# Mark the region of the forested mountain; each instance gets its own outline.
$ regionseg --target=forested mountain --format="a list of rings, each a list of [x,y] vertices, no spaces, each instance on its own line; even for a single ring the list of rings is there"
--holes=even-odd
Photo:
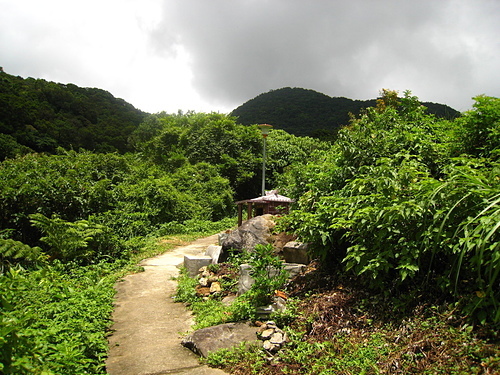
[[[50,82],[42,79],[26,78],[10,75],[0,69],[0,160],[33,151],[53,153],[58,146],[67,149],[83,149],[99,152],[117,151],[122,152],[131,151],[129,137],[145,119],[148,114],[137,109],[122,99],[116,98],[107,91],[96,88],[83,88],[75,85]],[[331,97],[313,90],[287,87],[261,94],[238,107],[230,114],[237,117],[237,122],[246,125],[262,123],[270,123],[277,129],[282,129],[293,135],[333,139],[339,128],[349,122],[349,114],[358,115],[362,109],[376,105],[376,100],[354,100],[342,97]],[[441,117],[452,119],[458,117],[460,113],[446,105],[433,103],[422,103],[428,108],[428,112]]]
[[[286,87],[261,94],[245,103],[232,111],[231,115],[238,117],[238,122],[246,125],[264,123],[272,124],[275,128],[282,129],[292,134],[302,136],[306,135],[320,137],[335,134],[340,126],[348,124],[349,120],[349,113],[358,115],[361,109],[376,106],[376,100],[354,100],[342,97],[333,97],[308,89]],[[453,119],[459,116],[459,112],[446,105],[441,104],[424,102],[423,104],[428,108],[428,112],[443,118]]]
[[[52,152],[58,147],[78,149],[82,148],[98,152],[117,151],[122,152],[127,151],[127,140],[129,135],[143,120],[146,115],[122,99],[116,98],[108,92],[97,88],[84,88],[71,84],[52,83],[42,79],[26,78],[10,75],[0,69],[0,160],[30,149],[39,152]]]

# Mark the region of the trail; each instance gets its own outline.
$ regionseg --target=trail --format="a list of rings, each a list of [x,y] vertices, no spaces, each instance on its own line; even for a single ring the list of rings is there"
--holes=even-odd
[[[117,283],[115,287],[117,291],[113,316],[112,334],[109,338],[110,351],[106,364],[108,375],[156,375],[171,374],[214,375],[227,374],[223,371],[200,365],[197,356],[181,345],[182,334],[188,331],[192,323],[191,313],[181,303],[174,303],[172,297],[175,292],[176,282],[171,279],[179,274],[178,265],[183,264],[184,254],[203,254],[207,246],[217,243],[217,234],[193,242],[189,245],[176,247],[173,250],[156,257],[144,260],[141,264],[144,268],[144,272],[129,275]]]

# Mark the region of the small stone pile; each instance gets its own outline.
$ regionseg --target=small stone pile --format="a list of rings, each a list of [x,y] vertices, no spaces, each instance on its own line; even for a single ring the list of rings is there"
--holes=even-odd
[[[262,322],[256,322],[256,325],[260,327],[257,332],[257,336],[263,343],[263,348],[269,352],[274,353],[278,352],[287,341],[287,335],[283,330],[279,329],[274,321],[268,321],[264,323]]]
[[[223,290],[220,281],[221,277],[208,270],[208,267],[205,266],[199,269],[199,283],[196,288],[196,293],[200,296],[207,297],[212,294],[219,293]]]

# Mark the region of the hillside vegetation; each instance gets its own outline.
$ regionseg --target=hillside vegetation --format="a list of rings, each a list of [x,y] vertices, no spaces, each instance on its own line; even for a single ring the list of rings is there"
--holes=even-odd
[[[255,197],[259,192],[262,161],[262,136],[257,126],[241,125],[235,116],[213,113],[144,114],[106,92],[10,76],[2,73],[0,119],[3,159],[0,169],[0,374],[103,374],[114,281],[141,258],[166,249],[158,247],[159,237],[214,233],[235,225],[235,200]],[[500,164],[500,99],[479,95],[473,109],[452,120],[431,115],[409,91],[402,96],[384,89],[374,106],[363,111],[341,128],[334,143],[296,136],[278,128],[267,137],[267,186],[298,200],[290,215],[281,219],[278,227],[311,244],[311,253],[322,273],[316,284],[328,289],[336,279],[366,292],[363,302],[375,310],[398,311],[406,320],[417,306],[452,318],[438,320],[444,332],[453,321],[453,340],[461,350],[450,351],[450,364],[441,374],[474,363],[476,373],[498,370],[498,326],[500,322]],[[304,368],[303,373],[322,373],[310,368],[299,353],[317,353],[329,358],[329,346],[313,340],[313,330],[333,307],[314,303],[319,309],[305,321],[296,321],[295,339],[283,357],[296,362],[280,365],[285,374]],[[375,348],[393,345],[377,336],[360,336],[375,357]],[[347,372],[381,373],[370,363],[359,362]],[[252,318],[252,305],[243,300],[244,309],[222,317]],[[318,301],[317,288],[298,295],[306,301]],[[463,343],[475,339],[475,353],[464,353]],[[335,286],[352,298],[358,294],[352,289]],[[273,371],[278,367],[268,366],[261,351],[255,357]],[[347,331],[336,331],[327,339],[333,342]],[[453,368],[454,360],[463,355],[466,361]],[[265,298],[263,289],[254,294]],[[352,344],[340,338],[335,343]],[[326,372],[330,362],[321,362]],[[322,329],[332,332],[327,322]],[[438,338],[433,347],[439,352]]]
[[[350,122],[350,114],[359,115],[363,109],[375,106],[377,100],[354,100],[342,97],[331,97],[313,90],[286,87],[260,94],[232,111],[231,115],[236,116],[239,122],[246,125],[253,124],[268,123],[291,134],[302,136],[310,136],[328,139],[334,139],[338,130]],[[439,118],[452,119],[458,117],[460,113],[446,105],[434,103],[425,102],[421,103],[428,108],[428,113],[434,114]]]
[[[72,84],[60,84],[40,79],[16,77],[0,70],[0,159],[32,151],[54,153],[57,147],[78,150],[82,148],[93,151],[104,152],[117,151],[121,152],[130,151],[127,141],[129,135],[143,120],[146,114],[136,109],[124,100],[113,97],[109,92],[95,88],[82,88]]]

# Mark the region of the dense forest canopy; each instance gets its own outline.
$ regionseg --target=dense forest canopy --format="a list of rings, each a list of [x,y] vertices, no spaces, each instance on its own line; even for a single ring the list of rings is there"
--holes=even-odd
[[[230,114],[237,117],[239,122],[245,125],[263,123],[268,123],[291,134],[302,136],[308,136],[329,138],[334,137],[340,127],[348,124],[350,120],[350,114],[359,115],[362,110],[375,105],[377,100],[354,100],[342,97],[331,97],[313,90],[286,87],[261,94],[238,107]],[[458,117],[459,112],[443,104],[425,102],[421,103],[428,108],[428,112],[442,118],[451,119]]]
[[[143,120],[146,114],[142,112],[123,100],[113,97],[109,92],[95,88],[82,88],[72,84],[60,84],[39,79],[15,77],[0,70],[0,159],[31,150],[38,152],[55,152],[57,147],[77,150],[81,148],[101,152],[110,152],[115,151],[124,152],[129,150],[127,140],[129,135]]]

